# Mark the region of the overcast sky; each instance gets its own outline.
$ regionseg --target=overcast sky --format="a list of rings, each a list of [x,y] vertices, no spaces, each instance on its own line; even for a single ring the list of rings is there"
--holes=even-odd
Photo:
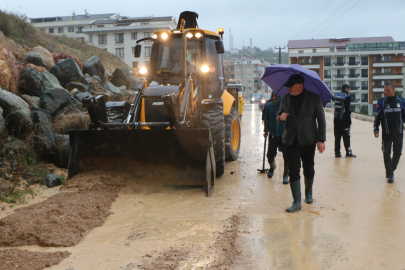
[[[200,1],[192,0],[184,1],[150,0],[146,1],[132,0],[103,1],[97,0],[71,0],[67,1],[53,0],[1,0],[0,9],[25,14],[30,18],[60,16],[70,16],[74,10],[78,14],[84,14],[85,8],[90,14],[109,13],[118,13],[123,16],[140,17],[151,16],[177,16],[184,10],[196,11],[199,15],[199,27],[215,31],[222,26],[225,30],[224,41],[226,50],[229,50],[229,28],[232,28],[233,46],[240,49],[243,44],[248,47],[251,38],[254,46],[264,49],[276,46],[286,46],[288,41],[292,39],[317,39],[335,37],[356,37],[391,36],[397,41],[405,41],[405,0],[276,0],[232,0],[206,0]]]

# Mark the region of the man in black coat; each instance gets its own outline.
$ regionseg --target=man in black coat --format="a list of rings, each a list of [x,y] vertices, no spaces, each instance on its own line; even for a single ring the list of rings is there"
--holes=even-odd
[[[305,202],[309,204],[313,203],[312,192],[312,188],[315,174],[314,165],[314,160],[316,144],[320,153],[325,150],[326,132],[326,121],[322,102],[320,96],[304,89],[304,79],[302,75],[298,74],[293,74],[284,85],[288,88],[290,94],[285,95],[282,99],[281,105],[277,118],[278,122],[285,122],[286,126],[283,136],[283,143],[286,147],[285,152],[289,166],[290,186],[294,200],[292,206],[286,209],[287,212],[294,212],[301,209],[301,198],[300,175],[301,161],[303,166],[303,172],[305,179]]]
[[[352,152],[350,145],[350,137],[351,115],[351,99],[349,95],[351,89],[348,84],[343,84],[341,92],[336,94],[333,99],[335,103],[334,120],[334,125],[335,147],[335,158],[341,158],[340,146],[341,140],[343,136],[344,145],[346,152],[346,157],[357,157]]]

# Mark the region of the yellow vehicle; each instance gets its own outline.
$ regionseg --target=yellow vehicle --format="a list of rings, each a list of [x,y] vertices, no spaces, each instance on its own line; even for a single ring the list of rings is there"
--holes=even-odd
[[[234,89],[226,90],[224,79],[222,56],[224,49],[222,39],[223,32],[222,28],[218,33],[198,28],[197,22],[198,14],[187,11],[180,14],[178,26],[176,30],[164,30],[153,32],[152,37],[138,40],[135,49],[135,57],[139,57],[142,51],[141,42],[152,40],[150,66],[139,71],[145,76],[139,82],[139,92],[132,104],[125,102],[109,102],[105,103],[102,96],[94,97],[82,101],[87,108],[91,119],[89,130],[70,130],[70,141],[72,150],[69,166],[69,177],[84,171],[100,169],[99,163],[93,161],[104,158],[116,160],[112,162],[104,162],[103,170],[110,166],[114,171],[113,163],[124,170],[136,170],[136,176],[143,170],[151,171],[155,176],[158,171],[164,174],[170,173],[174,177],[185,179],[200,179],[208,196],[212,193],[216,176],[223,175],[225,168],[225,160],[236,160],[239,155],[241,136],[238,109],[238,91]]]

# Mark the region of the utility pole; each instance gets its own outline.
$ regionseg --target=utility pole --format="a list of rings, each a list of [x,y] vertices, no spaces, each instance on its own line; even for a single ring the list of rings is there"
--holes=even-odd
[[[279,46],[278,48],[274,46],[274,48],[279,50],[279,64],[281,64],[281,49],[286,49],[285,48],[285,46],[282,48]]]

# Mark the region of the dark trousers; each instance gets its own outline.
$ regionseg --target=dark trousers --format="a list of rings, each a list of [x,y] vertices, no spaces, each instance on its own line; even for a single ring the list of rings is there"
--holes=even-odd
[[[338,120],[334,119],[334,126],[335,146],[335,155],[340,154],[341,137],[342,138],[343,136],[343,141],[346,152],[347,153],[349,152],[350,144],[350,126],[344,125]]]
[[[280,150],[278,151],[283,152],[283,159],[285,150],[284,152],[285,147],[283,143],[282,142],[282,136],[274,136],[269,134],[268,139],[268,145],[267,158],[269,163],[273,162],[277,154],[277,150]]]
[[[314,164],[315,166],[314,160],[316,144],[312,145],[299,145],[297,138],[292,145],[285,145],[285,153],[287,161],[289,165],[289,172],[290,182],[299,181],[300,179],[300,175],[301,161],[303,168],[303,173],[306,178],[311,179],[315,176]]]
[[[391,176],[397,167],[400,157],[402,153],[403,141],[403,134],[383,134],[382,139],[382,149],[384,158],[384,162],[387,176]],[[391,148],[393,152],[393,156],[391,159]]]

